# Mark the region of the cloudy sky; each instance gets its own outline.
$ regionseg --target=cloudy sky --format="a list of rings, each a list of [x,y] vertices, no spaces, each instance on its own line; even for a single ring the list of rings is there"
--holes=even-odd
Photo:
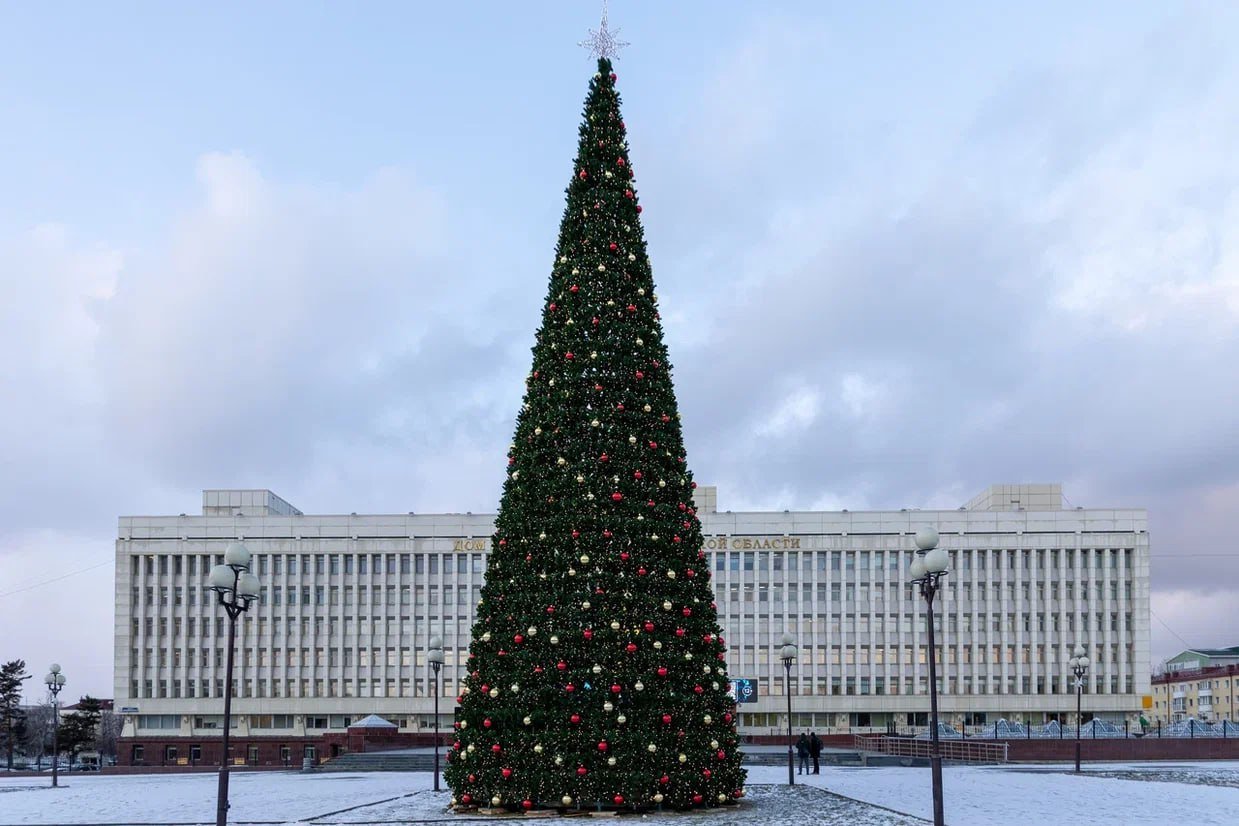
[[[1239,16],[1229,3],[857,3],[616,0],[610,17],[631,43],[617,66],[692,466],[726,509],[957,506],[991,482],[1062,481],[1071,505],[1147,507],[1154,550],[1153,659],[1192,645],[1239,644],[1239,555],[1231,526],[1239,501]],[[492,511],[550,267],[591,61],[575,44],[597,20],[597,2],[304,4],[8,3],[0,6],[0,350],[0,658],[64,664],[73,691],[111,696],[112,562],[118,515],[196,512],[202,487],[270,487],[307,512]]]

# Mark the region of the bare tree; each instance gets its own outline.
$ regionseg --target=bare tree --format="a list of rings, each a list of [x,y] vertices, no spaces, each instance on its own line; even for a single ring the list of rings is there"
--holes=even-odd
[[[118,740],[123,727],[123,716],[110,709],[102,711],[100,726],[100,731],[97,743],[97,748],[102,758],[111,758],[113,762],[117,756]]]
[[[22,743],[22,750],[28,759],[35,759],[37,767],[41,770],[43,757],[48,754],[52,747],[53,733],[53,707],[45,702],[27,709],[25,736]]]

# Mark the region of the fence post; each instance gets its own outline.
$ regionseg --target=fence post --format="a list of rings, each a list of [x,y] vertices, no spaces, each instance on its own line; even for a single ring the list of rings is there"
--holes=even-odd
[[[1124,735],[1125,739],[1130,737],[1130,730],[1129,732],[1130,721],[1125,718],[1124,725]]]
[[[1189,735],[1190,739],[1194,739],[1194,719],[1189,718]]]

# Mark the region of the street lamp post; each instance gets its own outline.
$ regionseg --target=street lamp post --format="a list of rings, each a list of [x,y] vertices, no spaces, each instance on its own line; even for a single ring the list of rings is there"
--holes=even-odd
[[[52,767],[52,787],[58,787],[58,758],[59,754],[58,739],[59,718],[58,705],[58,695],[66,682],[66,678],[61,669],[61,665],[53,663],[50,667],[45,679],[45,683],[52,696],[53,706],[53,744]]]
[[[1084,685],[1084,680],[1090,664],[1083,647],[1078,645],[1074,648],[1073,657],[1068,661],[1075,679],[1075,689],[1077,700],[1077,718],[1075,752],[1075,770],[1078,774],[1081,770],[1081,733],[1082,711],[1082,693]]]
[[[444,661],[444,655],[441,638],[436,636],[431,638],[428,659],[434,674],[433,686],[434,706],[434,791],[440,791],[439,741],[440,737],[439,722],[439,680],[440,670]]]
[[[942,781],[936,675],[936,649],[933,608],[933,601],[940,588],[940,580],[946,573],[949,566],[948,552],[938,546],[939,536],[935,529],[927,527],[917,530],[915,541],[919,552],[912,562],[908,572],[909,580],[918,585],[921,596],[925,599],[927,607],[929,681],[931,708],[931,751],[930,760],[933,798],[934,826],[944,826],[943,786]]]
[[[226,547],[223,564],[212,567],[208,579],[208,589],[216,592],[218,602],[225,610],[229,619],[224,700],[224,713],[221,761],[218,781],[216,826],[225,826],[228,812],[229,771],[228,756],[231,720],[231,708],[236,622],[239,615],[247,610],[260,595],[260,584],[257,577],[249,572],[251,553],[241,542],[235,542]]]
[[[788,739],[788,769],[789,785],[795,785],[794,774],[794,767],[791,693],[791,682],[790,673],[792,665],[795,661],[798,654],[798,650],[793,635],[786,632],[782,635],[780,657],[785,669],[786,679]]]

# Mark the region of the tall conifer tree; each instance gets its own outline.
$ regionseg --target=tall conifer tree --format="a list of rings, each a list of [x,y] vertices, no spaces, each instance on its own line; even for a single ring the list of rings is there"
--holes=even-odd
[[[590,85],[548,292],[514,438],[462,690],[447,774],[457,804],[510,807],[691,807],[727,804],[741,796],[743,779],[725,656],[685,455],[677,407],[611,61],[603,56]]]

